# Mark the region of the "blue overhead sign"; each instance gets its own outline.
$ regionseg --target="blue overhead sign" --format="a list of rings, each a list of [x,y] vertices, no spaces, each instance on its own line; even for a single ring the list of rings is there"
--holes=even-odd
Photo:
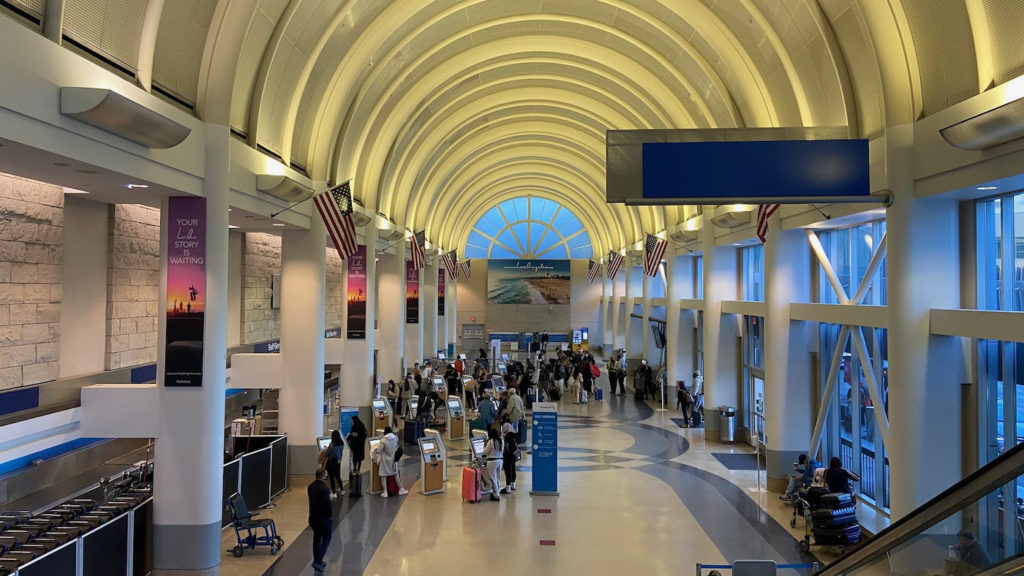
[[[784,141],[670,142],[649,142],[643,144],[642,195],[644,200],[685,200],[691,198],[717,198],[724,203],[734,199],[794,197],[804,199],[870,195],[868,140],[789,140]]]

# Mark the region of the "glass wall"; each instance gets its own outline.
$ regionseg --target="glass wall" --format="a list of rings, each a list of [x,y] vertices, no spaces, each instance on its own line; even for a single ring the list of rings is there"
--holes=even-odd
[[[977,229],[978,309],[989,310],[1024,311],[1024,194],[1017,194],[977,202]],[[1013,240],[1004,242],[1004,238]]]
[[[763,245],[758,245],[741,248],[740,266],[741,290],[740,299],[746,301],[764,301],[764,252]]]
[[[749,316],[744,316],[743,351],[743,405],[737,416],[741,419],[741,424],[749,429],[752,434],[756,433],[761,444],[765,445],[765,403],[764,380],[764,366],[763,317]]]
[[[853,297],[866,273],[871,259],[885,232],[886,224],[883,220],[851,227],[819,232],[818,237],[847,297]],[[867,305],[878,305],[883,306],[887,304],[886,262],[884,258],[861,303]],[[819,303],[838,304],[839,300],[826,274],[822,272],[819,276]]]
[[[825,460],[835,455],[840,457],[844,467],[861,476],[861,481],[857,487],[859,492],[883,508],[889,508],[889,461],[880,435],[877,431],[876,410],[882,410],[888,415],[888,358],[886,329],[865,327],[850,327],[851,336],[846,339],[836,373],[837,383],[830,399],[831,407],[826,425],[827,435],[823,444]],[[821,359],[828,359],[822,363],[821,381],[825,392],[831,367],[827,364],[835,352],[842,330],[840,325],[823,323],[820,327]],[[858,330],[863,332],[868,358],[866,364],[857,354],[853,339]],[[879,407],[869,392],[867,376],[869,370],[879,384]]]

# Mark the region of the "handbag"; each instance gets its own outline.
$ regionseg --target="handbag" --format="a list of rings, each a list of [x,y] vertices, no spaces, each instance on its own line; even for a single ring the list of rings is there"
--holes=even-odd
[[[522,457],[522,453],[521,452],[517,450],[514,454],[514,459],[515,463],[520,461]]]
[[[394,460],[396,462],[397,462],[401,459],[404,454],[404,449],[400,446],[399,446],[395,453]]]

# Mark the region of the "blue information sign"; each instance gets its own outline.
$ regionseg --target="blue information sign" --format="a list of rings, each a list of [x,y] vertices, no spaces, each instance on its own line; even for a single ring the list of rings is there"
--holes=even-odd
[[[530,494],[551,495],[558,495],[557,480],[557,428],[558,422],[557,403],[535,403],[533,408],[532,465],[533,489]]]

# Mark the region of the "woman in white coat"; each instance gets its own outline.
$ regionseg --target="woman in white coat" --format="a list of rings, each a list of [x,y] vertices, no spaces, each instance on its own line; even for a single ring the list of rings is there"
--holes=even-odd
[[[486,458],[486,473],[483,478],[485,486],[489,485],[491,491],[490,500],[497,501],[501,499],[496,495],[499,493],[499,476],[502,468],[503,444],[498,430],[491,426],[488,430],[488,439],[485,445],[483,454]]]
[[[382,481],[382,497],[386,499],[391,491],[391,495],[401,495],[408,494],[408,491],[401,487],[399,479],[398,463],[396,460],[396,454],[399,448],[399,442],[391,427],[387,426],[384,431],[385,433],[381,441],[381,449],[380,460],[378,464],[378,468]]]

